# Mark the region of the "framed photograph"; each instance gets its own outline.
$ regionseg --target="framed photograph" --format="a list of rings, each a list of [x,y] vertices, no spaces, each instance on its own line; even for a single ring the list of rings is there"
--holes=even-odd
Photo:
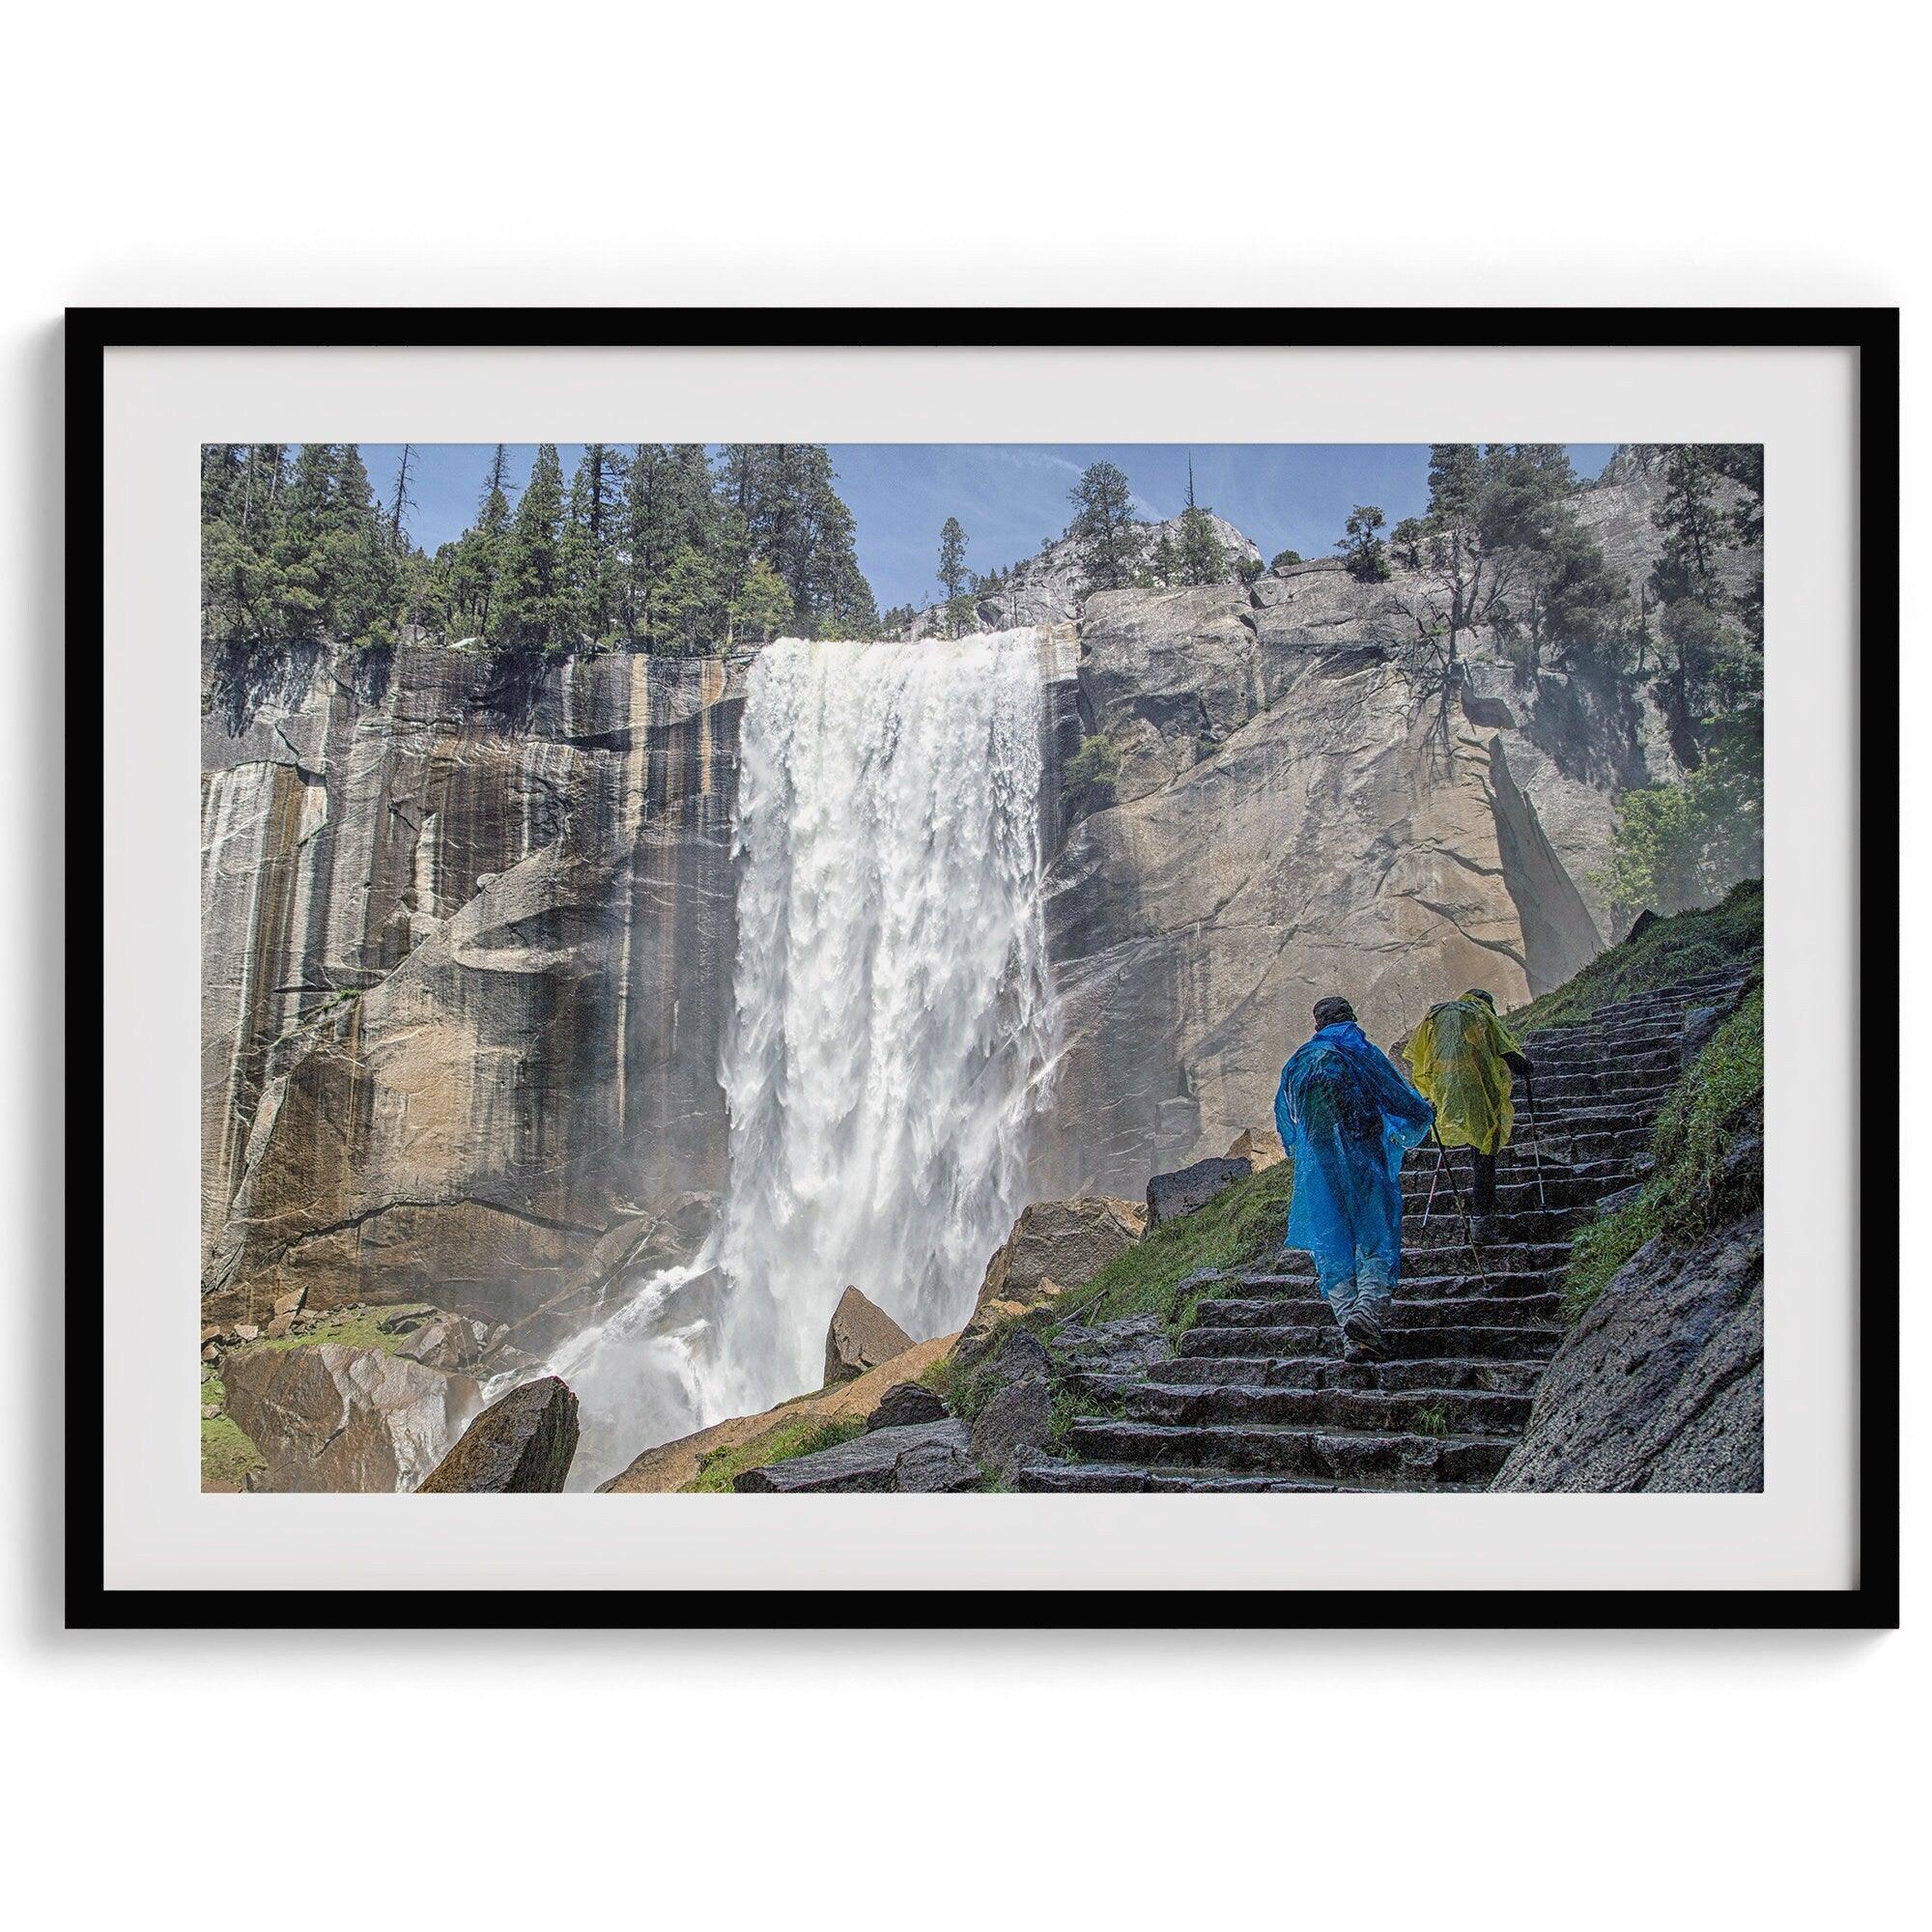
[[[1897,773],[1887,741],[1861,744],[1861,694],[1897,674],[1897,315],[1891,310],[1665,311],[71,311],[69,320],[70,815],[103,819],[100,881],[69,861],[76,974],[102,962],[101,1151],[73,1106],[70,1174],[102,1173],[103,1259],[68,1281],[68,1616],[73,1626],[540,1625],[1891,1626],[1897,1603],[1896,1087],[1889,1060],[1866,1087],[1861,1015],[1895,1006]],[[97,662],[104,759],[77,740]]]

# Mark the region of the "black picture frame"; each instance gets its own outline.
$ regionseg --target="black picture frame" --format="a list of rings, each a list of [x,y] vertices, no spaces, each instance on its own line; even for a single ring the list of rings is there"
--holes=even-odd
[[[85,982],[104,940],[97,873],[81,831],[102,826],[93,747],[79,743],[84,723],[100,715],[104,618],[102,448],[104,358],[111,349],[222,348],[1839,348],[1857,352],[1857,780],[1858,1007],[1885,1022],[1899,993],[1899,773],[1895,744],[1862,745],[1863,692],[1893,695],[1899,672],[1899,314],[1895,308],[730,309],[78,307],[66,320],[68,776],[68,993],[72,1011],[88,1010],[99,994]],[[1856,1584],[1847,1589],[1289,1591],[1063,1590],[335,1590],[107,1589],[103,1573],[105,1457],[95,1355],[70,1346],[66,1353],[65,1614],[69,1629],[553,1629],[1005,1627],[1470,1629],[1889,1629],[1899,1623],[1899,1237],[1885,1202],[1897,1199],[1900,1102],[1894,1060],[1873,1056],[1860,1028],[1858,1056]],[[99,1149],[86,1145],[100,1117],[86,1101],[68,1107],[66,1216],[71,1232],[93,1211]],[[103,1275],[73,1258],[65,1285],[68,1336],[99,1333]],[[100,1094],[99,1048],[70,1041],[70,1094]],[[1866,1219],[1862,1184],[1889,1173],[1892,1185],[1870,1188],[1880,1211]]]

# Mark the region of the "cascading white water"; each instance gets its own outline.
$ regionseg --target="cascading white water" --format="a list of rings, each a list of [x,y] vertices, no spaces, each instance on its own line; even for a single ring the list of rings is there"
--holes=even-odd
[[[727,1190],[716,1231],[692,1267],[660,1279],[554,1360],[584,1405],[583,1477],[608,1476],[594,1439],[629,1454],[725,1415],[757,1410],[820,1383],[826,1325],[843,1287],[855,1284],[918,1339],[947,1332],[968,1317],[987,1258],[1011,1227],[1052,1059],[1052,1002],[1041,902],[1038,822],[1043,701],[1036,633],[1027,629],[947,643],[777,642],[753,664],[741,728],[734,1012],[722,1068],[730,1130]],[[668,1330],[664,1306],[679,1286],[715,1268],[714,1316]]]
[[[1050,1050],[1051,1006],[1041,902],[1037,824],[1042,700],[1036,634],[1026,630],[947,644],[781,643],[764,652],[753,671],[741,734],[739,935],[724,1084],[731,1127],[731,1166],[718,1258],[731,1286],[720,1335],[729,1401],[760,1406],[817,1383],[828,1318],[844,1285],[855,1284],[917,1338],[964,1321],[989,1253],[1009,1231]]]

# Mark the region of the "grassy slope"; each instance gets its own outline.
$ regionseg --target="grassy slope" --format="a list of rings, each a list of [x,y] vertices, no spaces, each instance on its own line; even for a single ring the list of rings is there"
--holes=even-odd
[[[362,1309],[299,1332],[272,1340],[261,1340],[249,1345],[255,1348],[282,1351],[331,1343],[394,1354],[409,1337],[401,1333],[384,1333],[378,1324],[405,1312],[421,1312],[428,1304],[401,1304]]]
[[[1509,1023],[1520,1033],[1584,1021],[1598,1007],[1702,975],[1733,963],[1762,964],[1763,882],[1742,881],[1715,907],[1661,920],[1637,940],[1612,947],[1560,987],[1512,1012]]]
[[[1188,1278],[1206,1269],[1233,1269],[1254,1263],[1280,1247],[1292,1188],[1292,1163],[1284,1161],[1231,1185],[1196,1211],[1154,1229],[1144,1240],[1112,1263],[1087,1286],[1067,1293],[1052,1305],[1055,1320],[1105,1321],[1145,1312],[1156,1313],[1176,1332],[1190,1325],[1204,1290],[1187,1287]]]
[[[700,1458],[698,1476],[685,1488],[687,1493],[733,1493],[733,1479],[742,1472],[835,1447],[865,1433],[865,1420],[857,1417],[823,1418],[804,1416],[783,1423],[753,1442],[738,1444],[713,1451]]]
[[[267,1461],[255,1444],[232,1418],[224,1414],[201,1418],[201,1475],[203,1492],[239,1492],[247,1474],[267,1467]],[[205,1365],[199,1385],[199,1403],[203,1406],[225,1404],[225,1390],[217,1373]]]

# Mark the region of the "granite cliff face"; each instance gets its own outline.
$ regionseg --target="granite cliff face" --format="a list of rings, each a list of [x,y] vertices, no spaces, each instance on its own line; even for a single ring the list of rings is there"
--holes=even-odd
[[[727,1131],[720,1075],[737,934],[731,848],[746,661],[605,657],[551,668],[519,687],[462,651],[400,651],[383,676],[319,661],[209,709],[204,754],[204,1284],[212,1317],[260,1321],[297,1290],[311,1310],[411,1299],[513,1325],[518,1345],[537,1350],[577,1324],[604,1281],[691,1257],[724,1185]],[[1373,584],[1321,562],[1203,588],[1099,593],[1043,636],[1043,850],[1061,1050],[1030,1190],[1036,1199],[1142,1194],[1150,1175],[1222,1151],[1246,1127],[1269,1137],[1273,1084],[1317,995],[1348,990],[1373,1037],[1391,1041],[1434,1000],[1480,982],[1506,1005],[1563,980],[1602,948],[1605,919],[1589,878],[1606,853],[1617,788],[1677,774],[1657,704],[1562,672],[1520,676],[1492,638],[1465,632],[1454,667],[1425,635],[1428,583],[1404,572]],[[1641,574],[1650,528],[1638,473],[1582,497],[1618,567]],[[1113,779],[1081,784],[1067,767],[1092,739],[1106,739]],[[1038,619],[1065,616],[1044,567]]]
[[[203,1172],[205,1289],[212,1316],[256,1320],[297,1289],[312,1309],[416,1298],[432,1284],[440,1306],[496,1319],[527,1318],[598,1255],[647,1243],[664,1217],[693,1219],[688,1196],[722,1184],[725,1124],[716,1067],[735,931],[729,860],[740,666],[612,657],[558,667],[520,689],[465,653],[411,651],[374,684],[324,663],[293,667],[281,688],[213,705],[206,722],[203,792]]]
[[[1607,855],[1614,790],[1678,773],[1656,705],[1563,672],[1521,677],[1485,632],[1465,633],[1453,668],[1417,625],[1431,586],[1408,573],[1363,584],[1333,561],[1270,572],[1253,586],[1122,591],[1091,597],[1080,629],[1076,708],[1086,732],[1107,739],[1118,766],[1111,798],[1066,830],[1049,878],[1049,928],[1065,1042],[1042,1193],[1138,1193],[1149,1176],[1225,1150],[1243,1128],[1267,1129],[1278,1066],[1321,994],[1345,991],[1373,1037],[1391,1042],[1433,1002],[1480,983],[1507,1007],[1561,982],[1603,948],[1606,915],[1590,878]]]

